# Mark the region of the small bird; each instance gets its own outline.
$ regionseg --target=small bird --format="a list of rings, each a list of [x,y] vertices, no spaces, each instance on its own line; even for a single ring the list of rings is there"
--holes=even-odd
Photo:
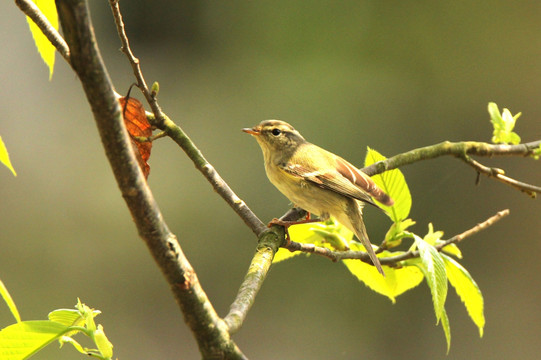
[[[266,173],[271,183],[294,204],[310,213],[317,215],[322,220],[326,220],[331,216],[354,233],[365,248],[378,271],[384,276],[384,272],[369,240],[362,217],[362,210],[365,202],[377,207],[372,198],[385,205],[391,206],[395,203],[383,190],[378,187],[370,177],[342,158],[305,140],[299,132],[286,122],[278,120],[265,120],[252,128],[244,128],[243,131],[255,137],[263,152]]]

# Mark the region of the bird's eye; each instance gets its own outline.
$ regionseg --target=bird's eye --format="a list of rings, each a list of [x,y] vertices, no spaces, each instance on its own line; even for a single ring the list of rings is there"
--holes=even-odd
[[[281,130],[277,128],[273,128],[275,129],[271,129],[273,130],[271,131],[274,136],[277,136],[281,134]]]

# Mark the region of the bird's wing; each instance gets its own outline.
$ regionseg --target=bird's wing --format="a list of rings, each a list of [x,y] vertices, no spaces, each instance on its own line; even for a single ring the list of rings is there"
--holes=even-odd
[[[306,166],[302,164],[293,164],[289,163],[281,166],[282,170],[291,175],[299,177],[316,185],[322,188],[330,190],[342,195],[353,198],[375,205],[370,196],[357,185],[344,176],[336,170],[324,172],[319,171],[309,166]]]
[[[370,177],[345,160],[338,156],[332,154],[324,158],[331,162],[322,167],[315,159],[309,159],[312,161],[303,161],[305,157],[297,157],[298,163],[293,163],[289,162],[280,166],[282,170],[291,175],[302,178],[313,183],[318,186],[333,191],[342,195],[357,199],[376,206],[371,197],[386,205],[393,205],[393,200],[384,192],[378,187]],[[326,151],[320,148],[319,151]],[[320,170],[325,168],[325,172]]]

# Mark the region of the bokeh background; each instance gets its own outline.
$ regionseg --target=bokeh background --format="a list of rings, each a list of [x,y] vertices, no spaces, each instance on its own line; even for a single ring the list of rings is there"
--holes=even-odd
[[[182,126],[229,184],[265,222],[287,211],[288,202],[265,178],[259,146],[239,129],[271,117],[292,122],[308,139],[361,165],[368,145],[388,156],[446,140],[491,140],[491,126],[486,108],[489,101],[523,114],[516,129],[525,142],[541,138],[541,3],[528,1],[464,1],[460,2],[332,1],[121,1],[131,43],[149,83],[160,81],[159,100],[166,113]],[[74,306],[77,298],[103,312],[97,320],[104,325],[118,358],[198,359],[200,354],[165,282],[137,233],[106,161],[90,111],[78,79],[59,56],[52,81],[33,44],[25,19],[13,2],[2,1],[0,33],[0,131],[19,176],[15,178],[5,169],[0,169],[0,276],[11,292],[24,319],[44,319],[51,309]],[[273,267],[243,327],[233,338],[252,359],[534,359],[541,353],[540,203],[513,189],[485,178],[475,187],[475,172],[455,159],[441,158],[402,168],[413,196],[412,218],[418,222],[414,230],[425,234],[429,222],[450,237],[509,207],[512,215],[461,245],[465,258],[461,261],[477,281],[485,297],[486,329],[482,340],[454,291],[450,290],[446,307],[451,323],[452,343],[448,357],[443,331],[436,325],[429,291],[425,284],[399,297],[396,304],[366,289],[340,265],[317,257],[299,258]],[[226,314],[243,277],[257,242],[252,233],[215,193],[175,144],[166,139],[154,143],[149,182],[170,227],[176,234],[220,316]],[[134,80],[126,59],[118,50],[120,45],[107,1],[89,1],[101,51],[117,90],[124,94]],[[526,158],[481,159],[483,163],[504,168],[510,176],[541,185],[541,164]],[[374,209],[366,209],[366,221],[373,242],[383,236],[390,222]],[[72,359],[80,356],[71,349],[51,345],[37,359]],[[5,306],[0,306],[2,327],[13,321]]]

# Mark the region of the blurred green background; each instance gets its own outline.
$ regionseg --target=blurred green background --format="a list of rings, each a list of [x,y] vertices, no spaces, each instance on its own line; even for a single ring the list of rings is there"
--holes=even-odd
[[[265,178],[259,146],[239,129],[271,117],[291,122],[307,139],[361,165],[368,145],[388,156],[446,140],[491,140],[491,126],[486,108],[489,101],[523,114],[516,128],[524,142],[541,138],[541,21],[541,3],[528,1],[397,2],[393,1],[232,1],[228,2],[148,1],[121,1],[132,48],[141,61],[147,82],[160,81],[160,102],[166,113],[182,126],[233,189],[265,222],[287,211],[288,202]],[[77,298],[103,312],[99,317],[120,359],[198,359],[199,351],[161,275],[137,233],[110,171],[79,80],[59,56],[52,81],[34,46],[24,17],[12,1],[1,2],[0,61],[0,131],[19,176],[15,178],[5,169],[0,169],[0,277],[10,289],[24,319],[43,319],[52,308],[73,307]],[[274,266],[240,332],[233,338],[252,359],[519,359],[534,359],[541,352],[540,204],[522,193],[485,178],[475,187],[475,172],[455,159],[441,158],[402,168],[413,196],[412,217],[418,222],[414,230],[425,234],[429,222],[451,237],[507,207],[511,216],[460,245],[465,257],[461,262],[471,273],[484,293],[487,321],[483,340],[452,289],[446,304],[453,340],[448,357],[442,329],[436,326],[429,291],[425,284],[399,297],[396,304],[368,290],[340,265],[317,257],[298,259]],[[226,314],[255,249],[256,239],[170,140],[154,143],[149,182],[170,228],[174,231],[220,316]],[[116,34],[107,1],[90,1],[96,33],[105,61],[118,92],[125,93],[134,79]],[[485,164],[504,168],[511,177],[541,185],[541,164],[528,159],[481,159]],[[381,239],[390,223],[385,216],[370,208],[365,215],[371,240]],[[52,344],[38,359],[69,359],[81,357],[70,348],[59,350]],[[0,306],[1,326],[13,321],[6,307]]]

